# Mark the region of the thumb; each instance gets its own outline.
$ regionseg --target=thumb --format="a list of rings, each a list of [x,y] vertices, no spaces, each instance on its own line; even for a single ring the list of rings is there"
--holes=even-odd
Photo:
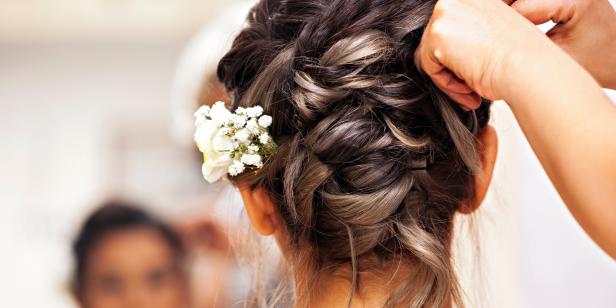
[[[551,20],[558,9],[558,4],[552,1],[542,0],[519,0],[512,3],[511,7],[535,25],[542,24]]]

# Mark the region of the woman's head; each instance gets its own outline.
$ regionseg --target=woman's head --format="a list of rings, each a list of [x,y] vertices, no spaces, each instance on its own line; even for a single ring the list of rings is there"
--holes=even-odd
[[[73,288],[75,295],[81,306],[85,308],[140,307],[153,307],[168,308],[185,307],[187,298],[185,279],[182,269],[184,253],[180,238],[170,227],[139,209],[129,204],[118,202],[112,202],[101,207],[88,218],[80,231],[73,245],[73,252],[75,263],[75,271],[73,279]]]
[[[237,177],[249,215],[258,230],[266,234],[282,229],[287,239],[284,244],[295,268],[305,274],[295,276],[296,286],[310,288],[311,274],[324,268],[356,263],[355,269],[367,270],[362,264],[369,261],[386,264],[399,260],[408,262],[414,269],[414,275],[392,292],[388,305],[410,304],[414,307],[441,306],[452,297],[458,303],[460,298],[448,248],[454,214],[458,211],[469,212],[481,202],[489,181],[495,154],[495,134],[487,126],[490,104],[486,101],[475,113],[460,110],[414,66],[413,55],[436,1],[368,0],[262,0],[250,13],[247,25],[235,40],[232,48],[219,63],[218,74],[233,98],[233,108],[259,104],[274,118],[270,131],[279,148],[260,170]],[[300,302],[303,294],[295,292]]]

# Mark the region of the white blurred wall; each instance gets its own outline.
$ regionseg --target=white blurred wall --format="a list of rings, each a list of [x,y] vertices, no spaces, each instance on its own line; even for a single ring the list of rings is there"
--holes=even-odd
[[[84,216],[98,203],[109,197],[122,196],[145,202],[155,211],[173,218],[194,212],[195,200],[207,190],[200,175],[198,157],[186,149],[178,147],[171,138],[169,96],[176,63],[185,42],[205,21],[215,15],[225,3],[217,1],[188,0],[179,2],[166,0],[61,0],[52,2],[41,0],[0,0],[0,180],[0,307],[72,307],[66,286],[70,268],[70,243]]]
[[[0,236],[3,249],[0,258],[0,307],[67,307],[60,291],[69,269],[69,242],[85,213],[107,196],[132,196],[166,212],[177,212],[185,200],[198,193],[200,181],[197,158],[174,144],[170,137],[168,95],[175,62],[181,46],[118,45],[34,45],[32,46],[0,46],[0,139],[2,143],[0,157]]]

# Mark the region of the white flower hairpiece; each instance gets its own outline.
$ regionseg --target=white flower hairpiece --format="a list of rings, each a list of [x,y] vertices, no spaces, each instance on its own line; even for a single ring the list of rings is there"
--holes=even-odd
[[[230,112],[220,100],[211,107],[204,105],[194,113],[196,130],[194,138],[199,150],[203,153],[204,161],[202,168],[203,177],[210,183],[218,180],[227,173],[231,176],[236,176],[251,168],[258,169],[263,166],[264,157],[271,155],[276,151],[276,145],[267,130],[273,119],[268,115],[264,115],[262,106],[255,106],[246,108],[238,107],[234,113]]]

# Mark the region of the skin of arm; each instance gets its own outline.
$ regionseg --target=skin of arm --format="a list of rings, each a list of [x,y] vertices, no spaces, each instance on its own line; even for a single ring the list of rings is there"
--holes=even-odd
[[[521,15],[500,0],[439,0],[415,56],[416,64],[433,79],[436,85],[465,108],[476,108],[479,104],[478,95],[491,99],[504,99],[510,106],[528,140],[554,185],[575,218],[596,243],[613,258],[616,258],[616,108],[590,74]]]
[[[530,144],[560,195],[572,214],[585,231],[592,237],[594,241],[612,257],[616,259],[616,108],[588,72],[554,45],[545,47],[545,56],[536,53],[528,54],[518,54],[512,61],[509,73],[498,91],[511,108]]]

